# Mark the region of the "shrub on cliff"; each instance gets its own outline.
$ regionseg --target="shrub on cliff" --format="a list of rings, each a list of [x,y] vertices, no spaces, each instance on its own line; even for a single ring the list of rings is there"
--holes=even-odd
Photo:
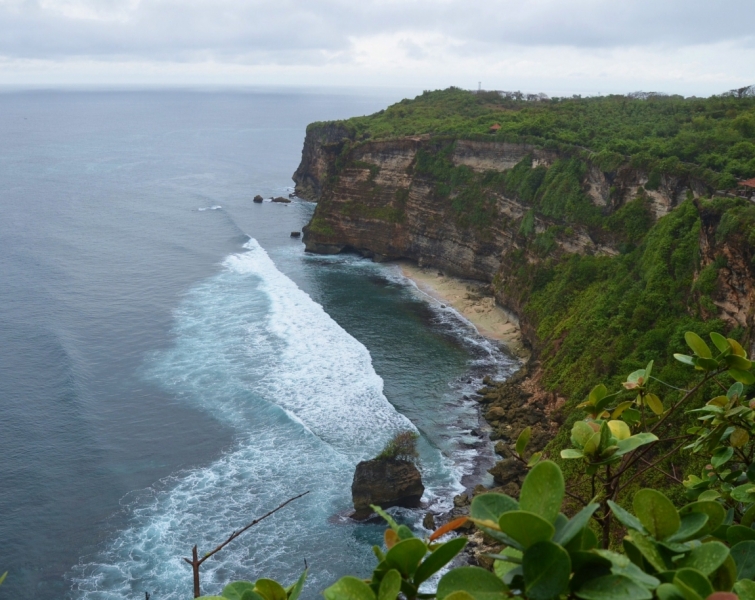
[[[417,442],[419,435],[415,432],[407,430],[395,434],[387,443],[381,452],[375,457],[377,460],[386,459],[405,460],[415,462],[419,457],[417,449]]]
[[[580,477],[590,480],[590,496],[579,496],[578,481],[565,479],[560,466],[549,460],[534,461],[517,499],[498,493],[479,494],[473,499],[469,515],[447,523],[426,539],[417,538],[407,526],[399,524],[377,506],[371,507],[390,524],[384,536],[385,549],[372,547],[378,563],[369,579],[345,576],[322,592],[326,600],[408,600],[436,598],[440,600],[568,599],[608,600],[755,600],[755,399],[751,399],[755,376],[747,353],[736,340],[711,332],[710,344],[691,331],[683,337],[692,354],[675,354],[674,359],[699,375],[689,380],[681,400],[668,401],[668,384],[654,373],[652,360],[645,368],[631,372],[612,394],[604,384],[595,387],[580,407],[587,414],[572,428],[571,445],[560,457],[579,465]],[[631,511],[619,504],[621,494],[639,476],[653,468],[679,483],[677,475],[661,470],[662,461],[683,451],[703,454],[708,464],[699,477],[691,474],[683,483],[687,497],[677,509],[671,499],[656,489],[645,488],[632,493]],[[468,541],[461,536],[442,543],[437,540],[470,520],[501,548],[484,556],[493,561],[493,572],[465,565],[443,573],[434,592],[426,589],[427,582],[462,550]],[[222,597],[252,600],[293,600],[284,587],[266,580],[229,585]],[[689,410],[699,424],[685,432],[672,427],[673,417],[700,395],[709,400],[703,407]],[[621,547],[610,533],[612,529],[621,529]],[[568,497],[579,504],[570,510],[564,503]],[[527,439],[517,442],[517,453],[522,454]],[[715,383],[719,388],[707,391],[706,383]]]

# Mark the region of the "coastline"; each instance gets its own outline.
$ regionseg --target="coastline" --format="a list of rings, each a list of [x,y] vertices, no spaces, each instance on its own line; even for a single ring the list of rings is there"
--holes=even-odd
[[[479,334],[500,344],[514,356],[526,362],[531,354],[524,344],[517,318],[498,306],[486,283],[447,276],[436,269],[420,267],[407,261],[398,261],[398,265],[403,276],[413,282],[419,290],[442,304],[450,306],[475,327]]]

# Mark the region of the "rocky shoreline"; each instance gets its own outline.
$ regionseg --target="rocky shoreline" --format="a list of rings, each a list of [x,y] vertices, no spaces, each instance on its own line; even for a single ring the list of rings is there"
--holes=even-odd
[[[564,416],[560,410],[566,400],[551,392],[545,392],[539,385],[541,370],[538,364],[526,360],[522,368],[505,381],[497,382],[488,377],[484,377],[483,384],[474,397],[479,403],[481,416],[491,427],[490,439],[495,442],[495,452],[500,458],[488,472],[494,477],[495,486],[490,489],[479,483],[468,493],[460,494],[454,498],[454,509],[434,520],[436,527],[469,513],[469,506],[473,497],[483,493],[496,492],[517,497],[523,480],[527,473],[526,460],[533,453],[542,451],[555,434],[562,423]],[[483,555],[487,553],[497,553],[500,545],[468,523],[461,531],[468,535],[469,542],[461,558],[462,562],[492,569],[492,560]],[[516,454],[515,445],[520,433],[527,427],[531,428],[531,436],[524,460]]]

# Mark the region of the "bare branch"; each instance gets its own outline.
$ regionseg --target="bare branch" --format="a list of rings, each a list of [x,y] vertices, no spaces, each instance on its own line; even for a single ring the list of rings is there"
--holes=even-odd
[[[218,552],[228,544],[250,528],[278,511],[290,503],[310,493],[309,490],[287,500],[274,509],[250,523],[241,529],[232,533],[227,539],[213,550],[202,557],[199,561],[200,565],[206,560]]]

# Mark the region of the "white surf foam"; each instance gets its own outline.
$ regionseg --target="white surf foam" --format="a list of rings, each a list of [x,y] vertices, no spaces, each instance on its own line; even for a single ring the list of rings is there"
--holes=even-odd
[[[236,446],[212,464],[176,475],[158,484],[147,496],[126,507],[128,525],[70,574],[74,597],[90,600],[111,600],[140,597],[145,590],[164,600],[186,598],[190,593],[190,571],[182,559],[196,542],[202,552],[215,546],[234,530],[287,498],[309,489],[312,493],[282,514],[264,522],[203,566],[203,593],[215,593],[233,577],[275,576],[289,583],[301,569],[304,558],[315,562],[308,597],[344,571],[357,572],[370,562],[369,543],[357,542],[362,550],[355,552],[355,541],[341,529],[328,524],[330,516],[349,507],[351,479],[355,462],[375,454],[395,431],[413,427],[383,396],[383,382],[373,369],[368,349],[347,333],[314,301],[276,268],[272,260],[256,241],[250,240],[244,253],[232,255],[224,263],[224,271],[190,291],[176,314],[175,347],[151,357],[144,374],[179,397],[217,417],[239,432]]]

